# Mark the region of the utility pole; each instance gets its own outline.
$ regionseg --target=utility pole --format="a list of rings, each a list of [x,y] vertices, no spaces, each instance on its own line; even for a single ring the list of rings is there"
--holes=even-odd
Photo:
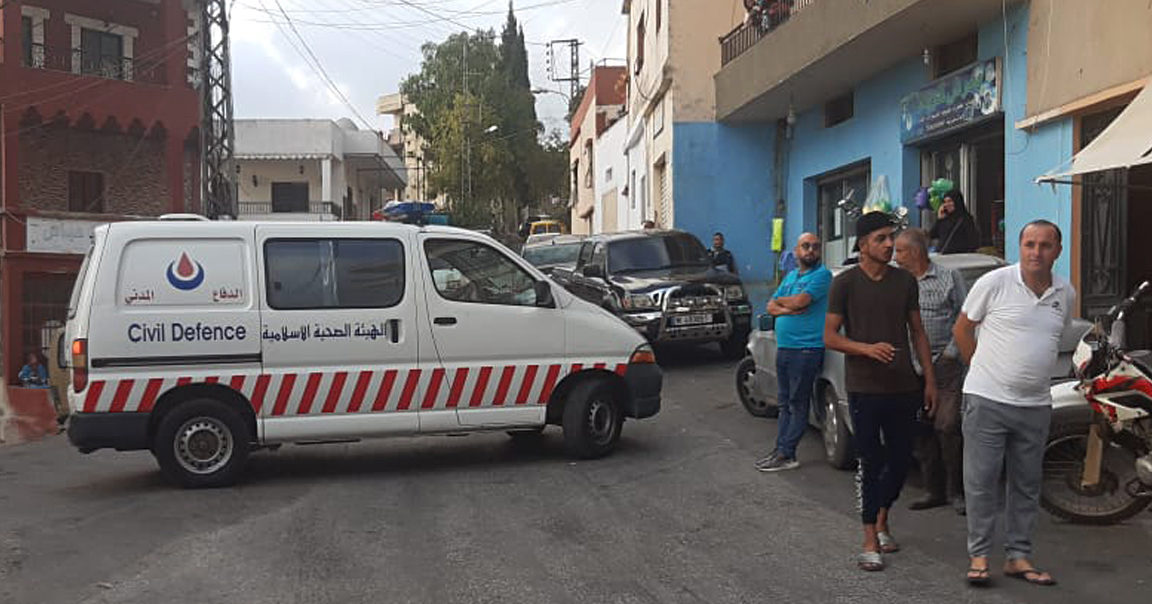
[[[226,0],[200,0],[200,82],[202,102],[201,125],[201,142],[202,164],[201,193],[206,215],[213,220],[225,216],[235,219],[237,213],[238,193],[234,159],[235,141],[229,43],[229,23]]]
[[[578,95],[581,81],[580,72],[580,47],[584,44],[577,39],[565,39],[563,40],[553,40],[548,43],[548,50],[547,67],[550,80],[559,83],[569,83],[570,87],[569,99],[575,99]],[[563,54],[566,47],[568,55],[567,68],[563,67]]]

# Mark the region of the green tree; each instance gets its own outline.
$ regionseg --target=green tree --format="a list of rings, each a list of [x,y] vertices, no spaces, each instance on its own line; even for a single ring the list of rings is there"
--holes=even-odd
[[[439,43],[428,43],[423,46],[421,69],[401,83],[401,91],[420,113],[408,119],[408,125],[429,144],[426,152],[428,192],[432,195],[446,194],[456,224],[513,228],[518,213],[548,196],[567,197],[567,145],[561,154],[555,144],[541,144],[542,127],[537,118],[534,98],[530,88],[528,57],[523,34],[510,4],[508,17],[498,41],[494,31],[460,32]]]

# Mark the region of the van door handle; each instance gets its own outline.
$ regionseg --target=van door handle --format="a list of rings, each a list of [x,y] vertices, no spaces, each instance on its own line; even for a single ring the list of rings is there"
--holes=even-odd
[[[393,344],[398,344],[400,340],[400,319],[390,319],[388,323],[390,339]]]
[[[437,317],[433,320],[436,325],[447,326],[457,325],[457,319],[454,317]]]

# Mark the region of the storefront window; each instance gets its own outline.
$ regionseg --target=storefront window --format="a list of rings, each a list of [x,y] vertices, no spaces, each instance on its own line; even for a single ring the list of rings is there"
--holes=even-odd
[[[870,165],[862,165],[843,170],[821,179],[818,183],[818,199],[819,235],[824,243],[823,258],[826,266],[834,267],[842,264],[848,257],[855,242],[854,232],[855,226],[855,219],[848,215],[839,205],[842,199],[857,207],[862,207],[867,197],[870,181]]]
[[[1005,250],[1005,236],[1003,228],[1004,208],[1004,142],[1002,121],[996,120],[993,125],[972,129],[922,148],[922,185],[927,186],[937,179],[949,179],[964,197],[966,209],[973,217],[980,234],[978,250],[1003,257]],[[928,210],[921,215],[925,228],[930,228],[937,219],[936,212]]]

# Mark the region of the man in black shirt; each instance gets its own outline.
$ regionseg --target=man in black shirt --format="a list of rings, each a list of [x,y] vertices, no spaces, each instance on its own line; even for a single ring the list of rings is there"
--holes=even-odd
[[[857,474],[858,496],[865,538],[857,566],[867,571],[884,570],[882,553],[893,553],[900,548],[892,536],[888,521],[889,510],[899,495],[912,459],[917,411],[923,406],[931,416],[935,407],[936,385],[929,343],[920,318],[919,289],[915,276],[889,265],[893,255],[895,229],[891,218],[883,212],[871,212],[859,218],[856,228],[859,264],[835,277],[830,288],[824,338],[827,347],[845,354],[845,375],[859,461]],[[909,342],[913,343],[924,374],[922,382],[913,368]]]
[[[735,274],[738,272],[736,266],[733,255],[723,247],[725,242],[724,235],[720,232],[715,232],[713,239],[713,247],[709,251],[711,261],[711,265],[715,268]]]

